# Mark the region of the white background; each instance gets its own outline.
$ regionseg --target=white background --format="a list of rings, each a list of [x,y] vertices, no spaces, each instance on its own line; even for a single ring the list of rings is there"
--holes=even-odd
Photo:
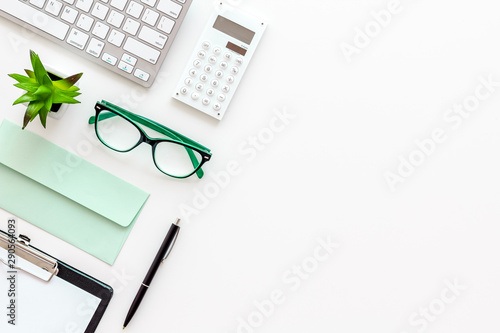
[[[460,124],[445,117],[456,103],[472,102],[482,77],[500,83],[499,6],[496,1],[428,0],[374,1],[346,0],[312,1],[229,1],[234,5],[259,14],[270,23],[224,119],[219,122],[170,98],[211,10],[213,1],[195,0],[161,70],[161,76],[150,90],[138,87],[5,20],[0,21],[1,46],[0,117],[22,124],[23,108],[10,106],[21,93],[7,76],[29,67],[29,49],[35,50],[44,61],[71,75],[83,70],[81,104],[71,106],[62,120],[49,119],[45,130],[37,119],[26,128],[65,148],[76,151],[90,161],[152,194],[113,267],[20,220],[18,230],[31,236],[32,243],[114,287],[115,294],[97,332],[121,332],[124,316],[172,221],[183,217],[181,233],[171,256],[161,268],[127,332],[307,332],[490,332],[499,330],[499,205],[500,85],[493,85],[489,94]],[[127,154],[118,154],[101,145],[87,121],[96,101],[106,99],[169,126],[211,148],[214,156],[205,168],[204,179],[174,180],[159,173],[154,167],[147,144]],[[232,160],[239,164],[238,173],[216,192],[212,176],[225,170]],[[269,125],[279,112],[294,116],[269,140]],[[393,8],[389,24],[380,29],[372,13]],[[261,136],[266,141],[253,156],[240,150],[250,147],[249,138]],[[415,142],[427,142],[436,130],[446,139],[428,146],[426,156]],[[407,173],[391,188],[386,178],[388,171],[398,176],[398,167]],[[411,169],[400,167],[401,159],[411,159],[421,164]],[[320,248],[321,241],[339,244],[330,254]],[[358,50],[348,58],[341,50],[348,44]],[[0,227],[5,228],[9,213],[0,212]],[[202,207],[199,194],[208,191],[211,197]],[[369,28],[371,37],[363,38],[358,31]],[[191,216],[182,213],[182,207],[193,207]]]

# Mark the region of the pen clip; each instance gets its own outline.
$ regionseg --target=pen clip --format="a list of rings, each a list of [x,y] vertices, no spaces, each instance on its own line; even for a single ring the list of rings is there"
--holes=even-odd
[[[164,258],[163,259],[160,264],[164,264],[162,263],[166,260],[170,253],[172,249],[176,242],[180,229],[179,227],[176,232],[175,237],[173,241],[167,250],[167,251]]]

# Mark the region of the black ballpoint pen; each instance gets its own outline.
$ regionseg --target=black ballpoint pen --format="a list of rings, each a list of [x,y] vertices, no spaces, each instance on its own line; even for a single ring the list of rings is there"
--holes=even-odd
[[[151,282],[159,267],[167,257],[174,244],[180,229],[178,225],[181,219],[177,219],[171,226],[147,274],[130,308],[123,325],[124,330],[137,310],[145,294],[149,287]]]

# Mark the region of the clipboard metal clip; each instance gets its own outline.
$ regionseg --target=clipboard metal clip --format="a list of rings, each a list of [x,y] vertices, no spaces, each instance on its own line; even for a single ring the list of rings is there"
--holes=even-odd
[[[21,270],[33,275],[42,280],[47,282],[51,280],[54,275],[57,275],[59,270],[57,260],[49,256],[30,245],[30,240],[26,235],[21,235],[17,238],[6,233],[0,230],[0,261],[10,269],[17,270]],[[9,254],[14,254],[13,258],[9,257]],[[2,249],[6,251],[1,251]]]

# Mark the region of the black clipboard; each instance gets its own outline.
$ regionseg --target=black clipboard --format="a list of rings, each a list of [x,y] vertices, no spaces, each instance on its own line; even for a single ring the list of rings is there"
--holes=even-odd
[[[81,293],[81,290],[95,297],[94,300],[99,299],[98,304],[89,321],[83,333],[94,333],[113,295],[113,289],[108,285],[40,250],[30,245],[30,239],[20,234],[17,238],[0,230],[0,251],[4,251],[0,257],[0,261],[7,266],[7,272],[12,271],[23,271],[28,274],[33,275],[35,279],[40,279],[47,283],[51,283],[53,279],[62,279],[76,288],[81,289],[77,292]],[[12,243],[15,247],[15,264],[12,260],[8,260],[9,248],[12,253]],[[51,320],[59,320],[56,314]],[[38,333],[45,333],[39,329]],[[19,316],[22,318],[22,312]],[[22,319],[27,320],[27,318]]]

